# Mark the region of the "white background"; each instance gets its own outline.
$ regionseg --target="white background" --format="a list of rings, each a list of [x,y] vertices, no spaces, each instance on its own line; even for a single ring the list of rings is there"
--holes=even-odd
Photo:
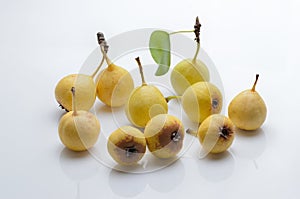
[[[166,197],[179,198],[187,197],[218,198],[298,198],[299,192],[300,163],[299,128],[299,68],[300,3],[296,0],[254,0],[250,1],[228,0],[143,1],[131,0],[122,1],[110,0],[85,1],[73,0],[58,1],[16,0],[7,1],[1,0],[0,5],[0,46],[1,88],[0,175],[0,198],[130,198],[162,198]],[[251,134],[239,133],[231,149],[221,156],[210,156],[203,160],[192,157],[185,157],[169,167],[152,173],[138,175],[119,173],[98,163],[86,153],[76,154],[65,149],[59,139],[57,129],[58,120],[63,113],[57,106],[54,96],[54,88],[59,79],[68,74],[78,72],[84,61],[97,46],[95,35],[97,31],[104,31],[107,38],[132,30],[143,28],[163,28],[172,30],[191,29],[195,16],[199,16],[202,26],[201,40],[202,46],[213,60],[222,78],[225,91],[226,104],[239,92],[251,87],[256,73],[261,75],[256,89],[263,96],[268,108],[268,116],[266,122],[258,132]]]

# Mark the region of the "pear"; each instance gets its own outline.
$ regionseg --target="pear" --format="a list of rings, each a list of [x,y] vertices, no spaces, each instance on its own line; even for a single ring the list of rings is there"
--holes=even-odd
[[[163,114],[168,112],[168,107],[167,102],[163,95],[158,88],[152,85],[148,85],[145,81],[142,68],[139,57],[137,57],[136,60],[139,66],[140,73],[142,80],[142,85],[136,88],[132,91],[126,104],[125,109],[126,115],[129,121],[134,125],[138,127],[145,127],[148,121],[153,117],[159,114]]]
[[[74,87],[76,88],[76,95],[77,99],[76,108],[79,110],[84,110],[88,111],[94,104],[96,97],[96,86],[94,82],[93,77],[88,75],[82,74],[72,74],[66,76],[60,80],[57,84],[55,88],[55,97],[60,106],[67,111],[72,111],[72,95],[71,88]]]
[[[146,141],[144,135],[141,131],[136,128],[129,126],[122,126],[112,133],[109,137],[107,144],[107,148],[109,153],[114,160],[118,163],[122,165],[131,165],[135,164],[144,156],[146,149]]]
[[[187,89],[186,89],[181,98],[182,100],[182,105],[185,112],[190,120],[197,123],[200,123],[210,115],[220,113],[222,109],[222,105],[223,101],[222,94],[218,88],[213,84],[209,82],[199,82],[194,84]]]
[[[223,115],[217,114],[213,114],[206,118],[200,126],[199,126],[197,135],[202,146],[205,151],[212,153],[220,153],[226,151],[231,145],[234,139],[235,129],[234,125],[230,119]]]
[[[182,95],[187,88],[191,85],[198,82],[203,81],[209,81],[210,77],[208,68],[207,67],[201,60],[197,59],[193,58],[195,59],[185,59],[178,63],[173,69],[171,73],[171,84],[175,91],[178,95]]]
[[[153,155],[159,158],[170,158],[174,157],[179,153],[182,148],[185,134],[183,124],[179,119],[174,116],[166,114],[159,114],[151,119],[147,124],[145,128],[144,133],[146,140],[148,148]]]
[[[67,111],[72,111],[73,106],[72,103],[72,95],[71,88],[74,87],[76,88],[76,108],[79,110],[84,110],[88,111],[94,104],[96,97],[96,85],[94,81],[94,78],[100,69],[105,59],[104,55],[100,63],[92,75],[78,74],[71,74],[64,77],[58,82],[55,88],[55,97],[61,108],[65,109]],[[104,36],[102,33],[98,34],[98,42],[102,51],[103,47],[107,53],[108,47],[106,44]]]
[[[172,86],[177,94],[178,95],[182,95],[187,88],[195,83],[203,81],[207,81],[207,83],[210,79],[210,76],[209,71],[207,67],[201,60],[197,59],[198,54],[200,50],[200,31],[201,25],[198,17],[196,17],[196,21],[194,27],[194,32],[196,37],[195,40],[197,42],[197,46],[195,54],[193,58],[191,59],[192,58],[185,59],[179,62],[172,70],[170,78]]]
[[[265,120],[266,119],[267,111],[266,105],[264,101],[257,91],[255,89],[258,79],[259,75],[257,73],[255,82],[252,88],[244,91],[240,93],[236,96],[233,99],[230,103],[228,109],[228,116],[237,127],[243,130],[255,130],[261,127]]]
[[[100,73],[98,77],[97,88],[97,97],[105,104],[111,107],[119,107],[125,104],[127,101],[130,94],[134,88],[134,85],[133,80],[129,72],[125,69],[112,63],[110,63],[107,68]]]
[[[73,110],[65,114],[60,120],[58,129],[60,138],[62,142],[65,146],[71,150],[76,151],[83,151],[87,150],[93,146],[96,142],[98,138],[100,131],[100,124],[96,116],[91,113],[87,111],[81,110],[77,110],[75,95],[75,87],[72,87],[71,90],[73,98]]]
[[[98,99],[108,106],[113,107],[119,107],[124,105],[127,101],[130,94],[134,88],[134,83],[132,78],[129,72],[125,69],[112,63],[108,57],[106,52],[108,47],[104,39],[103,33],[99,32],[97,34],[98,42],[100,45],[102,54],[106,61],[109,66],[99,74],[97,78],[97,95]]]

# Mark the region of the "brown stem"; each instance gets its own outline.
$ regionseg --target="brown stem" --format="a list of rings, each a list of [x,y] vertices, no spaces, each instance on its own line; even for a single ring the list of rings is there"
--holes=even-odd
[[[73,116],[77,115],[76,104],[75,91],[75,87],[73,87],[71,88],[72,96],[72,102]]]
[[[201,24],[200,24],[198,16],[197,15],[196,20],[194,27],[195,39],[197,43],[200,43],[200,32]]]
[[[200,24],[198,16],[197,15],[195,25],[194,25],[195,41],[197,42],[197,46],[195,54],[193,58],[193,61],[196,61],[200,48],[200,32],[201,24]]]
[[[167,104],[170,100],[175,99],[181,99],[182,96],[167,96],[169,97],[165,97],[165,99],[167,102]]]
[[[98,44],[100,45],[100,48],[103,55],[109,67],[110,64],[111,66],[111,62],[107,55],[108,50],[109,46],[108,46],[103,33],[102,32],[98,32],[97,35]]]
[[[140,74],[142,79],[142,85],[147,85],[145,81],[145,78],[144,77],[142,63],[141,65],[140,58],[138,57],[136,58],[135,59],[139,67]]]
[[[256,74],[256,79],[253,86],[251,90],[253,92],[255,92],[255,88],[259,77],[259,74]]]

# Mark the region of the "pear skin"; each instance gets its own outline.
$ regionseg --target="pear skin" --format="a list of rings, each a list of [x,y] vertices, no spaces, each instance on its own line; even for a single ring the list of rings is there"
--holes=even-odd
[[[152,118],[147,124],[145,128],[144,134],[146,139],[148,148],[153,155],[159,158],[170,158],[174,157],[179,153],[183,146],[183,142],[185,134],[183,124],[179,119],[174,116],[166,114],[161,114]]]
[[[235,128],[234,125],[230,119],[225,116],[218,114],[213,114],[206,118],[200,126],[198,130],[198,137],[203,149],[211,153],[220,153],[226,151],[231,145],[234,139],[235,132]]]
[[[252,88],[244,91],[240,93],[236,96],[233,99],[230,103],[228,109],[228,116],[237,127],[244,130],[255,130],[261,127],[261,126],[264,122],[266,120],[267,112],[267,108],[265,103],[263,99],[255,89],[256,84],[258,79],[258,75],[257,74],[256,79],[256,80]]]
[[[214,85],[212,83],[206,82],[198,82],[189,87],[184,93],[182,97],[182,105],[185,112],[190,120],[197,123],[201,123],[203,121],[209,116],[213,114],[221,113],[223,101],[222,94],[218,88]]]
[[[76,88],[76,92],[77,98],[76,108],[79,110],[84,110],[88,111],[94,104],[96,97],[96,86],[91,76],[86,75],[82,74],[71,74],[61,79],[56,86],[55,91],[55,97],[57,101],[62,107],[68,111],[72,111],[73,110],[72,101],[72,95],[71,88],[74,87]]]
[[[111,107],[119,107],[125,104],[127,101],[130,94],[134,88],[134,85],[133,80],[129,72],[123,68],[115,65],[116,64],[111,63],[108,67],[99,74],[97,84],[97,97],[105,104]]]
[[[109,153],[114,160],[118,163],[122,165],[133,165],[137,163],[144,155],[146,150],[146,141],[144,135],[141,131],[136,128],[129,126],[124,126],[119,128],[110,135],[107,144],[107,148]]]

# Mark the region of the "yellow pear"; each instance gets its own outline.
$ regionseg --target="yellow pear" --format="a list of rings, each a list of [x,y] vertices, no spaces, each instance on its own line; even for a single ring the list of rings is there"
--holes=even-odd
[[[234,139],[235,129],[233,124],[230,119],[223,115],[217,114],[213,114],[206,118],[201,124],[198,129],[198,133],[197,135],[201,144],[202,144],[203,149],[211,153],[220,153],[226,151],[231,145]]]
[[[135,58],[138,63],[142,80],[142,85],[134,89],[131,93],[126,104],[125,109],[126,115],[129,121],[134,125],[138,127],[145,127],[148,121],[153,117],[159,114],[163,114],[168,112],[168,106],[166,101],[163,95],[158,88],[152,85],[148,85],[145,81],[141,64],[139,58]]]
[[[182,98],[182,105],[185,112],[190,120],[197,123],[200,123],[209,116],[213,114],[216,114],[221,112],[222,106],[223,101],[221,92],[220,91],[214,84],[207,82],[198,82],[189,87],[183,94],[181,98]]]
[[[178,95],[182,95],[187,88],[191,85],[198,82],[203,81],[209,81],[210,77],[208,68],[207,67],[201,60],[197,59],[184,59],[175,66],[172,71],[171,76],[171,82],[172,86]]]
[[[95,101],[96,95],[96,86],[93,80],[92,76],[81,74],[71,74],[61,79],[56,86],[55,91],[55,97],[60,106],[67,111],[71,111],[72,109],[72,95],[71,88],[74,87],[76,88],[76,93],[77,99],[76,108],[79,110],[89,110],[93,105]]]
[[[179,153],[183,146],[183,142],[185,134],[183,124],[179,119],[174,116],[166,114],[159,114],[152,118],[147,124],[145,128],[144,133],[147,143],[149,149],[152,154],[159,158],[170,158],[174,157]]]
[[[127,101],[130,94],[134,88],[134,85],[133,80],[129,72],[123,68],[116,65],[112,63],[110,63],[108,67],[100,73],[97,79],[98,79],[97,86],[97,97],[105,104],[111,107],[118,107],[124,105]]]
[[[146,141],[144,135],[141,131],[136,128],[129,126],[122,126],[112,133],[109,137],[107,144],[107,148],[109,153],[114,160],[118,163],[122,165],[131,165],[135,164],[144,156],[146,149]]]
[[[257,73],[255,82],[252,88],[244,91],[240,93],[236,96],[233,99],[230,103],[228,109],[228,116],[237,127],[244,130],[255,130],[259,128],[264,122],[266,118],[267,112],[266,104],[262,98],[259,94],[255,89],[259,75]]]
[[[73,110],[65,114],[60,120],[58,129],[60,138],[62,142],[65,146],[71,150],[76,151],[83,151],[87,150],[93,146],[96,142],[98,138],[100,131],[100,124],[96,116],[89,112],[88,111],[80,110],[77,111],[77,100],[75,100],[75,87],[72,87],[73,105]]]

